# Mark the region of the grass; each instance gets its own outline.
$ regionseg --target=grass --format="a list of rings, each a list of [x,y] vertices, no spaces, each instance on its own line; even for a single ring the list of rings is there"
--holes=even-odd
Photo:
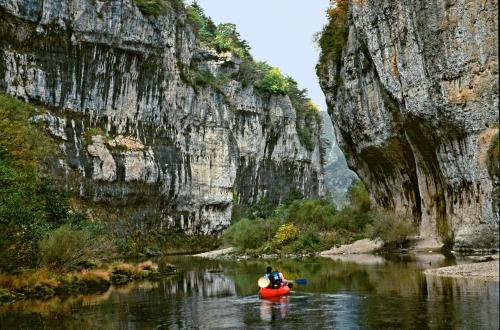
[[[0,288],[4,288],[16,291],[18,291],[26,287],[33,287],[37,285],[47,285],[53,287],[57,286],[60,282],[54,278],[52,273],[50,272],[48,268],[41,268],[35,271],[30,271],[23,273],[19,275],[11,275],[3,273],[0,273]]]
[[[101,128],[97,127],[93,127],[86,130],[83,135],[84,137],[84,141],[85,145],[91,145],[92,143],[92,138],[95,136],[102,135],[104,136],[105,135],[105,131]]]
[[[158,265],[149,260],[138,263],[129,263],[117,262],[110,264],[101,264],[99,267],[90,269],[85,268],[68,272],[63,272],[55,271],[46,267],[35,270],[30,270],[18,275],[0,273],[0,295],[2,299],[12,299],[12,301],[3,301],[8,303],[16,300],[30,298],[40,298],[45,299],[53,296],[59,294],[65,295],[73,293],[81,293],[104,292],[113,284],[118,285],[140,280],[156,280],[160,278],[162,274],[168,274],[173,272],[176,268],[170,265],[164,266],[164,270],[161,272]]]

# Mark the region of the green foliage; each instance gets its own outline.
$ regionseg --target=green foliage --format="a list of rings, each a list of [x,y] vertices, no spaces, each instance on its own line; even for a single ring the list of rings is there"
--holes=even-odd
[[[347,18],[348,10],[348,0],[331,0],[331,6],[327,11],[328,23],[324,27],[322,32],[316,38],[321,51],[320,59],[320,63],[325,63],[329,58],[333,59],[334,63],[339,63],[343,48],[347,42],[348,32]]]
[[[409,237],[415,233],[415,229],[410,218],[408,217],[400,216],[390,213],[384,212],[386,213],[378,213],[374,215],[372,223],[367,226],[366,230],[367,236],[373,239],[380,239],[387,245],[399,245],[407,241]]]
[[[203,10],[195,0],[191,6],[187,6],[186,10],[188,19],[193,26],[197,35],[201,42],[206,44],[210,44],[214,37],[215,33],[217,27],[210,18],[205,15]]]
[[[37,112],[32,106],[5,94],[0,94],[0,269],[12,272],[21,267],[34,267],[39,261],[39,241],[44,237],[60,226],[69,223],[78,228],[94,233],[102,232],[102,228],[98,228],[94,223],[89,222],[84,214],[71,212],[67,194],[56,189],[50,180],[42,175],[41,163],[54,150],[54,143],[43,129],[28,119]]]
[[[164,12],[169,9],[178,9],[184,6],[182,0],[133,0],[133,2],[141,11],[144,15],[149,16],[158,16]]]
[[[194,78],[193,82],[195,86],[207,87],[208,86],[212,85],[216,78],[215,77],[210,71],[206,70],[195,70],[194,73]]]
[[[103,135],[104,136],[106,134],[104,130],[102,128],[98,127],[91,127],[85,131],[83,135],[84,137],[84,141],[85,145],[89,145],[92,144],[92,137],[99,135]]]
[[[294,202],[295,201],[299,201],[304,199],[304,197],[303,193],[299,190],[295,188],[292,188],[285,196],[282,202],[283,205],[287,206]]]
[[[266,242],[271,240],[278,227],[279,223],[274,219],[258,219],[252,220],[244,218],[231,225],[223,234],[223,241],[236,246],[242,250],[253,249],[263,246]]]
[[[42,264],[46,265],[52,268],[61,269],[70,269],[84,262],[102,260],[113,250],[109,240],[103,236],[97,238],[92,231],[84,227],[80,228],[70,224],[65,224],[52,231],[43,238],[39,243],[41,260]]]
[[[283,245],[290,242],[296,240],[299,235],[299,230],[294,224],[288,223],[280,226],[276,233],[274,237],[274,241],[279,245]]]
[[[0,93],[0,159],[4,160],[8,165],[13,167],[24,173],[36,171],[38,167],[38,161],[53,150],[53,145],[46,134],[34,123],[30,123],[29,118],[36,113],[36,110],[31,106],[11,96]]]
[[[360,212],[367,212],[370,210],[371,206],[369,194],[361,180],[353,180],[350,187],[349,187],[347,195],[353,208]]]
[[[260,91],[271,94],[277,94],[286,95],[288,91],[289,85],[289,79],[283,76],[281,72],[278,68],[270,68],[264,75],[262,79],[257,86]]]
[[[199,41],[213,48],[219,53],[226,52],[230,52],[242,59],[250,58],[249,52],[250,48],[247,42],[243,40],[238,32],[235,24],[229,23],[222,23],[216,26],[213,22],[210,17],[206,16],[202,8],[194,1],[192,5],[186,8],[188,20],[193,26]]]
[[[325,244],[322,244],[321,239],[315,229],[309,228],[300,235],[298,241],[300,244],[299,250],[309,251],[310,252],[320,250],[325,248]]]
[[[39,162],[53,150],[53,144],[43,129],[28,119],[37,112],[29,105],[11,96],[0,94],[0,268],[11,271],[20,265],[29,266],[36,262],[36,244],[34,243],[38,236],[37,228],[44,223],[47,218],[45,197],[42,191],[42,184],[39,173],[40,171]]]
[[[302,194],[295,190],[291,190],[279,206],[275,207],[264,199],[253,205],[243,213],[246,217],[234,223],[224,232],[223,236],[226,243],[233,245],[244,251],[266,253],[273,252],[286,253],[319,251],[336,245],[347,244],[366,237],[382,239],[387,245],[402,244],[414,231],[411,219],[404,217],[399,217],[389,213],[379,213],[370,212],[368,194],[361,181],[354,181],[349,192],[350,205],[338,210],[330,198],[316,199],[304,199]],[[252,220],[248,217],[253,215]]]
[[[499,134],[497,133],[492,139],[489,147],[487,153],[486,163],[488,170],[489,173],[492,178],[500,178],[500,177],[499,159],[500,155]]]
[[[246,212],[246,217],[247,217],[251,220],[261,218],[266,218],[270,217],[273,213],[276,207],[273,203],[270,202],[267,198],[263,197],[257,202],[249,206]]]
[[[286,221],[303,226],[313,226],[320,230],[329,228],[332,226],[336,212],[336,208],[334,204],[327,200],[319,199],[313,199],[309,200],[294,201],[287,209],[286,216]]]
[[[217,26],[214,34],[214,38],[211,44],[218,52],[231,52],[236,55],[240,58],[246,58],[250,57],[249,52],[250,48],[247,42],[241,38],[240,34],[237,31],[236,25],[231,23],[222,23]]]

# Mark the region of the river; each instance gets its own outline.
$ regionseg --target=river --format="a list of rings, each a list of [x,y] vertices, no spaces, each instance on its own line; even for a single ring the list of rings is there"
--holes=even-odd
[[[253,329],[499,329],[499,283],[480,280],[443,278],[422,275],[422,269],[456,264],[464,261],[438,254],[423,254],[385,257],[371,255],[352,257],[293,259],[274,261],[213,261],[187,257],[170,257],[161,260],[178,266],[178,273],[155,283],[137,283],[119,287],[111,287],[105,294],[51,299],[46,301],[25,301],[0,308],[0,329]],[[279,267],[287,278],[307,278],[308,284],[303,286],[295,285],[292,294],[288,297],[272,301],[258,299],[256,282],[268,264]]]

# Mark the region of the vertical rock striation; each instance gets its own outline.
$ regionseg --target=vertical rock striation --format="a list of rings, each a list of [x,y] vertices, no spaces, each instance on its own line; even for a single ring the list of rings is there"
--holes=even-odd
[[[45,105],[48,111],[35,119],[45,122],[52,135],[59,141],[59,152],[51,170],[67,187],[78,195],[76,203],[92,209],[103,217],[140,229],[175,227],[196,233],[211,233],[219,231],[229,224],[233,203],[249,203],[265,196],[277,202],[292,188],[297,188],[309,197],[322,194],[322,168],[319,148],[320,126],[312,127],[316,146],[313,151],[303,145],[297,135],[295,110],[287,96],[277,95],[264,96],[255,92],[253,86],[245,86],[234,77],[217,86],[195,84],[184,76],[186,69],[196,67],[216,75],[237,76],[242,61],[231,54],[220,54],[199,44],[187,19],[183,6],[173,4],[161,16],[146,16],[129,0],[118,1],[82,0],[61,1],[51,0],[0,0],[0,90],[32,102]]]
[[[341,147],[345,153],[349,164],[366,183],[374,204],[381,208],[394,210],[401,214],[412,214],[420,230],[420,235],[433,245],[450,242],[458,249],[498,247],[499,218],[498,199],[493,195],[498,194],[498,179],[489,173],[485,160],[487,151],[492,139],[498,132],[498,22],[496,1],[435,0],[429,1],[399,1],[351,0],[348,9],[348,35],[340,59],[327,55],[318,66],[318,72]]]

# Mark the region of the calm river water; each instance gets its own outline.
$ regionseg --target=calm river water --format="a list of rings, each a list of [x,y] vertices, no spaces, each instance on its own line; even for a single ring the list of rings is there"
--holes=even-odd
[[[266,261],[210,261],[187,257],[174,257],[161,260],[179,266],[178,274],[164,279],[157,283],[143,283],[111,288],[103,295],[80,296],[42,301],[23,302],[0,308],[0,329],[291,329],[499,329],[499,282],[431,277],[422,275],[422,269],[454,264],[460,261],[436,253],[416,256],[397,256],[386,259],[379,256],[342,257],[337,259],[319,258],[281,260],[272,262]],[[291,296],[275,301],[258,299],[256,282],[268,263],[279,267],[287,278],[307,278],[309,282],[306,286],[295,286]]]

